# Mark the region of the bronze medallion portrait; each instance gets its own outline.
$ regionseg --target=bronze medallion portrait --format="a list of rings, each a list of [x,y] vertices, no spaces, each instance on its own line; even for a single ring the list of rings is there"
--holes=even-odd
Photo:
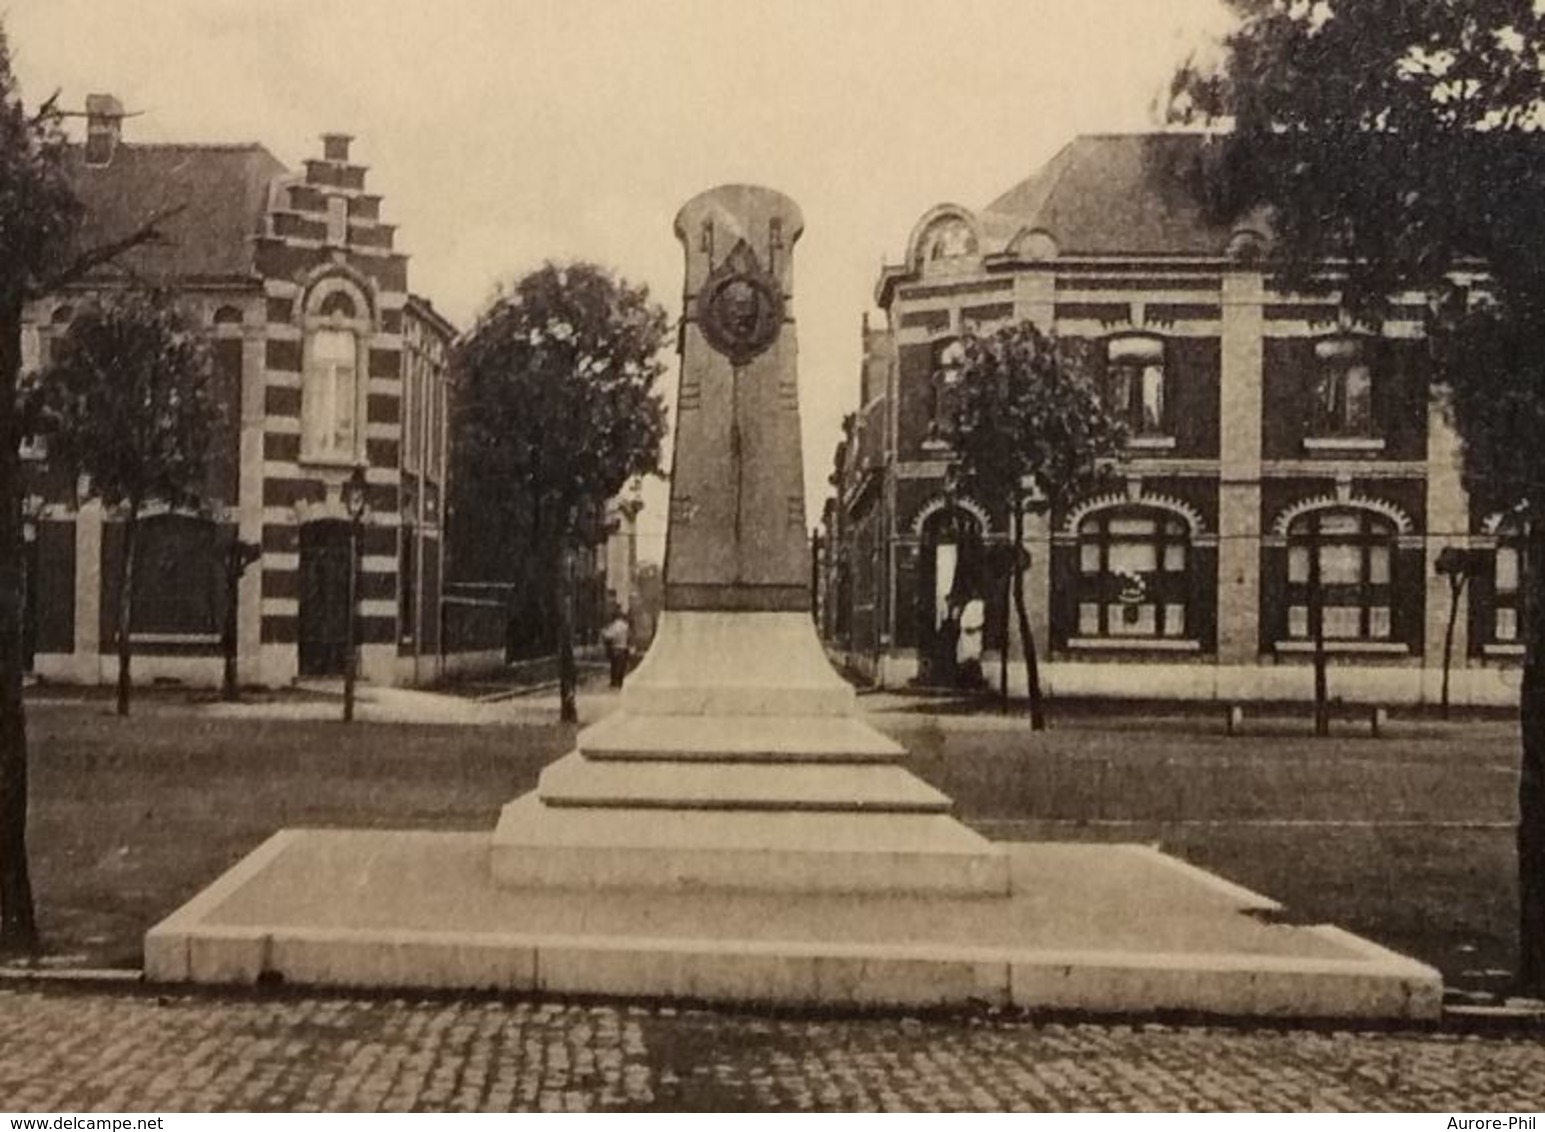
[[[698,319],[704,335],[710,345],[737,365],[743,365],[767,349],[779,334],[783,320],[784,299],[777,282],[753,266],[750,270],[733,269],[711,276],[700,293]]]

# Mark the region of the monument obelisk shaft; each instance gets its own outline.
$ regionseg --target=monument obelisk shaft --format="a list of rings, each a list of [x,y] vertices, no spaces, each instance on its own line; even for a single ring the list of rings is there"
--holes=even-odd
[[[729,186],[699,195],[680,209],[674,229],[686,252],[681,374],[665,575],[665,609],[672,611],[809,612],[809,547],[806,541],[795,332],[791,310],[792,250],[804,227],[798,207],[780,192],[752,186]]]
[[[804,225],[794,202],[770,189],[732,184],[697,196],[676,217],[675,230],[686,251],[681,377],[665,574],[665,606],[650,651],[625,686],[620,709],[579,734],[576,750],[544,769],[536,789],[505,806],[491,843],[490,872],[500,885],[689,889],[1004,894],[1009,884],[1006,854],[950,816],[950,799],[899,765],[906,752],[857,715],[854,690],[830,666],[811,620],[794,330],[789,311],[793,247]]]

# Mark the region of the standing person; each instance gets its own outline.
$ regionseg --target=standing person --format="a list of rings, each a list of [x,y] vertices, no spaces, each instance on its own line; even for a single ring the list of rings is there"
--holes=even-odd
[[[630,657],[629,641],[630,637],[630,627],[626,615],[618,608],[614,607],[613,615],[602,631],[601,638],[607,654],[610,668],[610,683],[612,688],[622,688]]]

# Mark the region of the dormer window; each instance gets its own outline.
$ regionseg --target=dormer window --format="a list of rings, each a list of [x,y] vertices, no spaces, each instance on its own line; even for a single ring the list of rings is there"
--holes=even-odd
[[[1169,434],[1166,406],[1165,348],[1162,339],[1146,336],[1126,336],[1109,341],[1106,392],[1108,409],[1125,423],[1134,441],[1165,439]]]
[[[975,229],[965,216],[949,214],[932,221],[924,231],[917,248],[919,267],[927,274],[939,273],[944,274],[967,272],[973,269],[979,252],[979,244]]]

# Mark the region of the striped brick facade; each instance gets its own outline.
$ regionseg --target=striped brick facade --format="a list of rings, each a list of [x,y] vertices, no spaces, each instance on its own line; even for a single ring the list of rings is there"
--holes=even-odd
[[[380,198],[367,190],[366,168],[349,160],[350,138],[326,134],[322,154],[292,174],[257,147],[119,147],[126,174],[159,160],[179,172],[204,161],[218,200],[249,200],[251,215],[196,217],[171,237],[173,255],[187,260],[224,235],[239,246],[217,250],[230,264],[218,277],[189,261],[169,268],[190,311],[208,330],[227,419],[211,462],[212,533],[184,524],[167,538],[167,570],[142,574],[135,596],[147,619],[179,623],[178,633],[145,628],[138,610],[133,635],[136,677],[213,684],[221,678],[220,621],[212,612],[224,602],[223,548],[233,536],[261,546],[261,557],[241,578],[238,594],[238,673],[242,682],[280,686],[302,676],[307,626],[340,624],[340,589],[314,583],[335,578],[305,560],[308,545],[335,545],[348,524],[340,489],[359,465],[369,487],[359,560],[359,659],[362,678],[382,683],[417,683],[438,675],[441,552],[440,519],[445,484],[448,352],[454,329],[426,301],[409,293],[407,257],[394,248],[394,227],[381,219]],[[119,524],[96,503],[76,505],[74,489],[38,458],[30,468],[39,585],[33,596],[34,668],[41,676],[91,683],[112,679],[116,633],[113,592]],[[307,452],[304,438],[309,339],[322,325],[344,327],[356,346],[349,439],[323,453]],[[47,340],[66,326],[72,307],[90,301],[92,286],[33,305],[24,339],[34,343],[34,369],[46,362]],[[239,150],[258,155],[238,169],[215,168],[208,154]],[[113,190],[111,164],[82,174],[104,196]],[[208,602],[189,601],[209,588]],[[326,530],[333,543],[310,537]],[[415,429],[412,451],[403,440]]]
[[[829,641],[884,684],[931,678],[930,659],[953,643],[935,630],[953,569],[973,537],[990,549],[1009,541],[1007,517],[995,500],[948,499],[944,477],[951,455],[936,429],[948,382],[948,346],[962,334],[1022,320],[1090,344],[1109,398],[1126,355],[1156,367],[1163,394],[1147,406],[1156,419],[1136,421],[1118,480],[1062,511],[1026,514],[1027,603],[1050,689],[1063,695],[1276,701],[1312,697],[1306,563],[1314,553],[1325,563],[1331,695],[1365,703],[1432,703],[1439,697],[1450,604],[1449,584],[1436,567],[1445,549],[1474,551],[1478,571],[1460,602],[1454,629],[1452,697],[1456,703],[1516,703],[1519,648],[1508,603],[1519,591],[1505,520],[1467,497],[1460,482],[1458,442],[1429,383],[1422,295],[1395,295],[1390,317],[1376,328],[1349,319],[1331,294],[1295,295],[1266,266],[1264,226],[1211,227],[1163,177],[1184,137],[1151,135],[1080,138],[1037,175],[980,212],[943,204],[918,221],[904,263],[883,270],[877,294],[887,325],[866,331],[863,393],[837,457],[836,496],[826,510],[822,622]],[[986,608],[980,658],[992,679],[1005,653],[998,624],[1007,584],[984,573],[973,594]],[[1344,419],[1326,423],[1326,373],[1355,355],[1361,387],[1330,406]],[[1015,633],[1006,641],[1014,686],[1024,687]]]

